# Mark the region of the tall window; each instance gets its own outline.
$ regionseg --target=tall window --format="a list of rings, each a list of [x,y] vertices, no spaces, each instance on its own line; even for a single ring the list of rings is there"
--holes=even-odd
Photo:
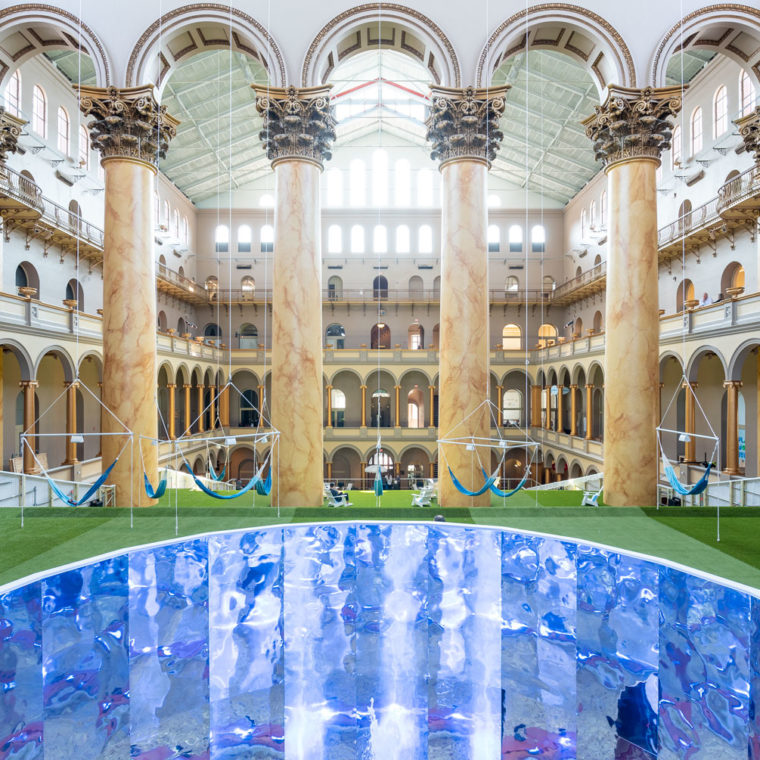
[[[343,173],[338,169],[331,169],[326,172],[327,202],[327,206],[343,206]]]
[[[404,159],[400,159],[395,162],[394,167],[395,180],[394,185],[394,204],[398,207],[409,207],[411,204],[411,173],[409,160]]]
[[[342,253],[342,228],[338,225],[331,225],[328,229],[328,245],[327,243],[328,253]]]
[[[364,162],[359,159],[355,159],[350,162],[349,169],[349,179],[350,205],[353,207],[361,207],[366,205],[367,194],[366,193],[366,170]]]
[[[505,284],[505,290],[509,292],[515,292],[519,290],[519,279],[515,276],[511,275],[507,276]]]
[[[697,154],[702,150],[703,142],[703,129],[702,108],[698,107],[693,112],[691,118],[691,155],[693,156]]]
[[[387,228],[383,225],[375,225],[373,233],[373,251],[377,253],[387,253],[388,248],[387,241]]]
[[[597,208],[596,201],[592,201],[590,205],[590,228],[593,232],[597,230]]]
[[[39,85],[35,85],[33,89],[32,130],[42,137],[46,139],[47,119],[47,101],[45,93]]]
[[[365,236],[364,227],[360,225],[354,225],[351,229],[350,241],[351,243],[351,253],[365,253]]]
[[[513,389],[509,389],[504,392],[502,400],[502,415],[503,425],[519,426],[522,422],[523,412],[523,395],[519,390]]]
[[[79,132],[79,152],[78,159],[80,167],[89,170],[90,166],[90,149],[89,134],[85,125],[81,125]]]
[[[508,232],[509,248],[509,252],[520,252],[523,248],[523,231],[521,226],[517,225],[511,225]]]
[[[215,248],[216,252],[228,252],[229,248],[229,228],[225,225],[217,225],[215,232]]]
[[[65,108],[59,106],[57,113],[57,147],[58,151],[67,156],[69,155],[70,131],[70,123],[69,116]]]
[[[608,191],[604,190],[601,195],[600,202],[600,223],[602,228],[606,227],[607,219],[607,192]]]
[[[339,389],[333,388],[331,391],[331,414],[332,416],[331,423],[333,427],[344,427],[345,423],[346,399],[345,393]]]
[[[743,71],[740,77],[739,90],[741,110],[742,117],[750,114],[754,107],[755,99],[756,95],[755,88],[751,80],[748,72]]]
[[[388,156],[385,150],[379,149],[374,151],[372,158],[372,199],[373,205],[382,207],[388,205]]]
[[[237,248],[238,252],[250,253],[252,249],[252,231],[250,225],[241,225],[238,229],[238,239]]]
[[[487,231],[488,252],[498,252],[500,249],[500,228],[496,225],[489,225]]]
[[[399,225],[396,230],[396,253],[410,253],[410,233],[408,225]]]
[[[718,138],[726,132],[728,128],[728,114],[727,89],[725,85],[721,85],[715,92],[713,103],[713,134],[714,138]]]
[[[19,70],[16,70],[11,76],[5,90],[5,99],[6,107],[11,114],[18,117],[21,115],[21,79]]]
[[[545,236],[545,230],[543,225],[534,225],[531,231],[531,248],[532,252],[544,252],[546,239]]]
[[[671,167],[673,171],[680,167],[681,157],[682,157],[681,148],[681,131],[680,124],[673,129],[671,148]]]
[[[585,240],[587,233],[588,229],[587,214],[585,207],[581,212],[581,240]]]
[[[419,228],[418,239],[418,253],[433,253],[433,245],[432,228],[428,225],[423,225]]]
[[[428,207],[433,206],[433,174],[431,170],[427,169],[423,169],[418,172],[417,197],[417,206]]]
[[[269,253],[273,252],[274,238],[274,231],[272,225],[265,225],[261,227],[260,240],[260,252]]]
[[[521,350],[521,328],[515,324],[508,324],[503,327],[502,336],[502,350]]]

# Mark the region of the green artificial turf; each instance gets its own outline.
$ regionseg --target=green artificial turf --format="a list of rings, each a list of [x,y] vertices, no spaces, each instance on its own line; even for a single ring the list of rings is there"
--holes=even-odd
[[[502,526],[566,536],[662,557],[760,588],[760,554],[755,547],[755,524],[760,511],[750,508],[723,509],[721,513],[721,542],[716,541],[716,511],[712,508],[646,508],[580,507],[581,491],[521,492],[507,500],[492,498],[491,508],[441,508],[434,503],[430,508],[411,508],[411,491],[385,491],[378,508],[373,492],[350,492],[352,507],[279,508],[270,506],[268,498],[249,494],[234,500],[220,501],[197,491],[168,491],[156,507],[132,510],[120,508],[27,508],[22,529],[20,509],[0,510],[0,529],[3,539],[0,554],[0,584],[34,573],[111,551],[197,533],[278,524],[348,520],[431,520],[435,514],[443,514],[448,522]]]

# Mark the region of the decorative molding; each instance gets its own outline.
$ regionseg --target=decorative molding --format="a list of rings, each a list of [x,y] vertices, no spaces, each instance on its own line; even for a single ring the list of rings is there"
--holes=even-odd
[[[7,154],[16,152],[18,144],[18,139],[21,134],[23,126],[28,122],[10,113],[0,104],[0,163],[4,163],[7,158]]]
[[[339,14],[330,21],[318,32],[307,51],[302,68],[302,86],[306,87],[309,83],[309,71],[318,49],[331,32],[339,25],[353,17],[372,12],[378,14],[385,12],[390,13],[397,13],[415,20],[426,30],[430,31],[448,55],[453,74],[452,86],[461,87],[461,78],[459,62],[454,48],[447,36],[436,23],[420,12],[406,6],[394,3],[379,2],[355,6]]]
[[[505,108],[505,98],[509,87],[482,89],[468,87],[463,89],[431,87],[432,102],[426,123],[428,129],[426,138],[433,143],[431,158],[440,161],[441,165],[456,159],[472,159],[485,161],[489,166],[494,159],[503,135],[498,124]]]
[[[682,104],[682,87],[636,89],[610,85],[608,97],[603,105],[595,107],[595,113],[583,121],[587,135],[594,143],[595,158],[604,162],[607,168],[615,163],[631,159],[649,158],[659,162],[661,153],[670,147],[673,126],[671,120],[680,111]]]
[[[179,122],[168,114],[165,106],[159,106],[154,96],[153,87],[148,86],[119,89],[115,87],[101,88],[79,87],[80,107],[85,116],[95,117],[88,125],[90,131],[92,147],[100,152],[103,159],[115,157],[133,159],[157,165],[158,160],[165,157],[170,140],[175,136]]]
[[[755,108],[753,112],[734,121],[744,142],[744,146],[748,152],[753,152],[756,165],[760,165],[760,106]]]
[[[650,71],[650,81],[653,85],[657,85],[657,74],[660,67],[660,60],[671,39],[676,35],[682,35],[686,30],[687,25],[692,21],[700,17],[712,14],[733,13],[739,13],[755,17],[758,25],[757,32],[760,36],[760,10],[749,6],[737,4],[716,4],[703,7],[690,13],[683,17],[675,24],[671,28],[661,40],[653,59]],[[727,19],[716,19],[715,22],[725,24]]]
[[[627,71],[627,78],[630,85],[635,87],[636,81],[636,72],[633,57],[621,34],[608,22],[597,14],[582,7],[565,3],[547,3],[534,6],[517,12],[505,21],[492,33],[479,58],[477,66],[475,79],[477,86],[481,86],[488,53],[498,38],[505,30],[521,21],[529,22],[531,18],[547,12],[570,13],[575,14],[587,20],[610,38],[617,46],[616,50],[620,55]],[[547,23],[574,22],[572,16],[568,16],[564,19],[545,19]],[[527,33],[528,27],[526,22],[525,30]]]
[[[176,18],[186,16],[188,21],[196,23],[204,19],[194,18],[192,15],[209,11],[219,12],[239,20],[255,29],[268,43],[279,71],[280,81],[286,82],[286,69],[280,49],[268,30],[251,16],[229,5],[223,5],[215,3],[200,3],[189,5],[183,5],[166,13],[145,30],[132,50],[127,67],[126,80],[127,84],[133,84],[139,60],[148,41]],[[262,61],[267,61],[265,56]]]
[[[104,48],[100,41],[88,25],[83,22],[81,18],[58,7],[45,4],[24,4],[10,7],[0,11],[0,27],[3,27],[3,19],[14,14],[23,14],[27,16],[35,12],[45,13],[64,18],[71,22],[73,28],[82,30],[88,37],[87,41],[92,43],[96,49],[105,74],[105,86],[109,86],[112,81],[109,60]],[[34,25],[36,19],[27,19],[23,23]],[[86,51],[91,57],[94,51]]]
[[[335,127],[336,123],[329,97],[330,86],[306,88],[270,88],[253,85],[256,95],[256,108],[264,120],[264,127],[259,135],[267,155],[273,166],[279,161],[293,159],[310,161],[322,168],[324,161],[331,159],[331,143],[336,138]]]

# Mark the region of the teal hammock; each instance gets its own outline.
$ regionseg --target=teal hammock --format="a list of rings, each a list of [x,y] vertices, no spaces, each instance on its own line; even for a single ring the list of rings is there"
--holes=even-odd
[[[212,479],[218,482],[224,479],[226,473],[226,469],[227,465],[225,465],[221,473],[217,475],[212,464],[209,459],[209,469]]]
[[[271,465],[266,480],[261,479],[260,475],[255,476],[254,480],[256,481],[255,489],[258,495],[266,496],[270,494],[272,486],[272,468]]]
[[[485,493],[489,490],[493,488],[496,481],[496,474],[493,475],[487,478],[485,483],[482,488],[477,491],[471,491],[464,487],[456,477],[449,465],[448,469],[450,476],[454,485],[461,494],[468,496],[479,496]]]
[[[144,472],[144,485],[146,493],[150,499],[159,499],[164,495],[167,487],[167,478],[165,477],[160,479],[158,485],[155,490],[153,488],[148,477],[147,473]]]
[[[64,494],[50,477],[46,477],[51,488],[58,498],[62,501],[73,507],[81,506],[89,500],[100,488],[104,484],[119,459],[118,456],[111,465],[101,475],[78,501],[76,501]]]
[[[375,474],[374,485],[374,492],[377,497],[382,496],[383,492],[383,486],[382,479],[380,475],[379,471]]]
[[[257,482],[260,481],[260,475],[258,474],[251,478],[247,484],[240,490],[231,494],[222,494],[208,488],[195,474],[187,461],[185,461],[184,465],[198,487],[205,493],[213,498],[221,500],[229,500],[237,498],[246,493],[256,486]],[[269,479],[271,487],[271,470]]]
[[[682,485],[676,475],[673,467],[665,459],[665,474],[672,488],[680,495],[685,496],[698,495],[702,493],[706,490],[711,469],[713,464],[709,463],[705,472],[698,482],[689,487]]]
[[[528,479],[529,474],[529,470],[526,469],[526,472],[517,487],[510,491],[501,491],[495,484],[495,479],[490,488],[492,493],[501,498],[509,498],[523,488]],[[481,467],[484,477],[488,478],[488,473]]]

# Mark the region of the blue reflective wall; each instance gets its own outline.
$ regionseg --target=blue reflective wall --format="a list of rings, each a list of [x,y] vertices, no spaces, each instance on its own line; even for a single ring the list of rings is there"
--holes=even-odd
[[[0,760],[172,759],[401,760],[543,760],[760,759],[760,601],[746,592],[648,560],[562,539],[492,529],[436,524],[360,524],[342,523],[226,533],[136,550],[0,593]]]

